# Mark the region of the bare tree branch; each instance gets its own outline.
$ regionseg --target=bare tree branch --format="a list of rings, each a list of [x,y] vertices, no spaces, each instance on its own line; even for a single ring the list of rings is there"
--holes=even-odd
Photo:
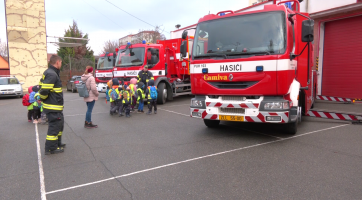
[[[1,56],[6,60],[8,61],[8,49],[6,41],[4,42],[1,41],[1,37],[0,39],[0,56]]]
[[[119,45],[118,43],[120,43],[116,40],[110,41],[112,40],[109,40],[105,42],[103,48],[102,53],[104,53],[104,54],[108,52],[108,53],[112,53],[115,52],[115,49],[120,46]]]

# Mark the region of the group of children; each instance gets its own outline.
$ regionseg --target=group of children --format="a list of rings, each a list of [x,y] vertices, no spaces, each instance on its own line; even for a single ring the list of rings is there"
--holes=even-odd
[[[23,106],[27,106],[28,114],[27,112],[28,122],[47,124],[47,121],[45,113],[43,113],[42,102],[39,95],[39,91],[40,87],[38,85],[36,86],[31,86],[28,88],[28,92],[29,94],[24,95],[22,101]]]
[[[132,78],[129,85],[125,83],[120,83],[117,78],[114,78],[107,83],[108,89],[106,92],[106,99],[111,103],[110,110],[111,115],[118,113],[119,117],[124,116],[123,111],[127,118],[131,117],[130,113],[136,110],[134,109],[138,107],[138,113],[144,113],[144,102],[148,103],[149,110],[146,114],[152,114],[152,110],[154,107],[154,113],[157,114],[157,88],[154,84],[154,80],[149,80],[147,88],[143,82],[137,82],[137,78]]]

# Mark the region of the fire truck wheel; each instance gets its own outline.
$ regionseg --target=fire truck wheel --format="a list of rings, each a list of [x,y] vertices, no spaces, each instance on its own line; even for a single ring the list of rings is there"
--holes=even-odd
[[[286,128],[285,126],[285,131],[287,134],[294,135],[297,133],[298,120],[297,120],[294,122],[285,124]]]
[[[215,128],[219,126],[220,122],[219,120],[214,120],[204,119],[204,122],[207,127],[211,128]]]
[[[167,99],[167,89],[165,83],[161,82],[161,84],[160,82],[157,88],[158,88],[158,94],[157,103],[160,104],[165,104]]]

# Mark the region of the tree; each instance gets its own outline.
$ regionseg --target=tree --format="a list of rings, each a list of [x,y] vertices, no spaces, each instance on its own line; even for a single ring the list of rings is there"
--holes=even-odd
[[[93,66],[95,61],[93,49],[92,51],[90,47],[87,47],[88,41],[86,40],[80,40],[64,38],[59,38],[59,42],[68,43],[78,43],[82,45],[75,47],[59,47],[57,51],[58,56],[62,57],[63,60],[62,65],[62,69],[67,68],[69,68],[69,55],[71,58],[72,69],[77,69],[82,70],[87,66],[85,65],[89,65]],[[83,33],[78,27],[77,23],[73,19],[73,23],[66,31],[65,29],[64,37],[68,37],[81,38],[88,39],[88,34],[83,34]],[[78,65],[73,65],[77,63],[81,63]]]
[[[154,30],[144,30],[140,29],[139,32],[132,37],[132,43],[142,43],[143,39],[144,40],[148,43],[156,43],[158,39],[159,40],[165,40],[166,38],[164,34],[163,34],[161,30],[161,26],[159,26],[157,25]]]
[[[1,56],[6,60],[8,60],[8,49],[7,44],[6,42],[2,42],[0,37],[0,56]]]
[[[108,53],[112,53],[116,51],[114,50],[118,47],[119,47],[118,41],[116,40],[110,41],[112,40],[109,40],[105,42],[104,45],[102,52],[103,54],[104,52],[104,54],[108,52]]]

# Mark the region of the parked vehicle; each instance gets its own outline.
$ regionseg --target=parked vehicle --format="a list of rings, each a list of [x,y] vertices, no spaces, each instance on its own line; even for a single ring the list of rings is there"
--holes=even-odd
[[[82,83],[81,78],[81,76],[74,76],[69,80],[68,80],[67,84],[66,88],[67,86],[67,91],[71,91],[73,93],[77,92],[77,87],[76,87],[77,85]]]
[[[14,76],[2,75],[0,77],[0,97],[11,96],[23,98],[23,92],[22,85],[25,83],[19,83],[18,79]]]
[[[223,11],[216,14],[209,14],[200,19],[196,29],[190,66],[192,91],[196,96],[191,100],[190,115],[195,118],[202,118],[207,127],[217,127],[221,121],[253,122],[266,123],[283,123],[286,131],[292,134],[297,133],[297,126],[301,121],[301,116],[307,113],[314,102],[317,83],[317,74],[312,69],[312,60],[313,50],[312,46],[314,21],[310,19],[308,13],[299,13],[300,4],[295,0],[290,0],[269,5],[265,5],[263,10],[238,13],[231,11]],[[183,56],[186,56],[187,30],[181,37],[185,40],[181,46]],[[283,4],[287,2],[293,2],[293,6],[289,9]]]
[[[154,76],[155,85],[158,89],[158,95],[157,104],[163,104],[177,96],[191,94],[191,87],[189,69],[188,59],[180,60],[180,51],[179,47],[181,43],[181,38],[177,39],[163,40],[157,40],[157,44],[149,44],[144,41],[140,44],[133,44],[129,43],[116,49],[117,55],[116,62],[113,73],[114,77],[128,84],[131,78],[136,78],[140,70],[142,70],[144,65],[148,65],[148,69]],[[193,37],[187,37],[188,42],[187,46],[192,44]]]
[[[97,66],[97,68],[95,72],[95,79],[97,86],[97,88],[98,92],[105,93],[107,89],[107,82],[113,78],[113,68],[115,65],[115,60],[116,54],[114,53],[107,53],[105,54],[101,54],[98,61]]]

